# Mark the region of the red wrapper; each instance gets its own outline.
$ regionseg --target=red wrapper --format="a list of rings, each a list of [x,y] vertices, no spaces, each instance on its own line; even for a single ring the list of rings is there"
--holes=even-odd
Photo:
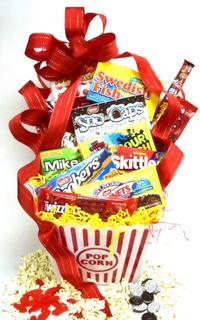
[[[49,189],[41,188],[39,196],[38,207],[38,211],[43,211],[50,212],[55,209],[55,214],[60,215],[65,212],[65,207],[68,205],[76,206],[80,208],[84,211],[91,214],[98,213],[103,221],[107,221],[107,218],[111,215],[117,213],[121,209],[125,211],[128,210],[129,213],[132,214],[136,211],[137,207],[137,199],[129,198],[131,199],[114,199],[116,198],[102,199],[89,197],[85,197],[77,194],[69,193],[57,192],[53,192]]]

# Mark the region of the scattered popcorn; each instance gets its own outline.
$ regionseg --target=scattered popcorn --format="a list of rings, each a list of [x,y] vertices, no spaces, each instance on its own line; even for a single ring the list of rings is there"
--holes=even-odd
[[[22,258],[22,262],[18,270],[17,275],[5,288],[3,295],[3,312],[5,316],[9,315],[9,319],[22,320],[39,319],[40,312],[36,310],[32,313],[27,312],[25,313],[19,312],[12,304],[16,304],[20,310],[20,299],[25,296],[29,296],[30,291],[47,292],[51,288],[56,288],[49,291],[51,292],[57,291],[54,296],[59,303],[62,308],[57,311],[63,313],[62,319],[77,320],[77,319],[86,320],[106,320],[106,316],[103,310],[105,305],[103,300],[93,299],[83,299],[80,292],[75,289],[71,284],[64,280],[58,278],[54,273],[53,268],[46,252],[41,249]],[[156,315],[158,320],[176,320],[174,309],[178,298],[180,294],[181,286],[177,281],[176,278],[161,266],[153,266],[148,260],[144,266],[144,271],[139,281],[134,286],[124,280],[120,283],[99,287],[102,293],[110,304],[111,311],[114,316],[108,320],[141,320],[141,315],[133,311],[133,306],[129,301],[132,293],[132,289],[137,287],[147,279],[151,279],[160,286],[160,290],[156,295],[156,303],[161,306]],[[49,308],[50,313],[56,312],[53,306]],[[50,319],[47,312],[46,317],[41,319]],[[58,313],[56,318],[60,318]],[[55,318],[56,314],[52,317]]]

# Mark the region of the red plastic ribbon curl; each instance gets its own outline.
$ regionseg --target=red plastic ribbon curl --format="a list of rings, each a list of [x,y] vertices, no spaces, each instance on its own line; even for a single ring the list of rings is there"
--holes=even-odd
[[[68,42],[57,40],[52,34],[32,34],[29,38],[25,53],[30,58],[37,61],[34,67],[44,88],[40,89],[35,86],[32,82],[29,82],[19,91],[24,97],[28,105],[29,109],[14,117],[10,122],[10,129],[15,138],[32,149],[36,156],[34,161],[25,166],[18,171],[18,199],[23,208],[39,226],[39,239],[44,246],[56,261],[61,275],[81,292],[84,298],[95,298],[104,299],[93,282],[82,282],[75,257],[63,244],[60,238],[57,227],[51,223],[42,221],[36,216],[34,200],[31,194],[24,185],[31,177],[37,175],[40,170],[40,164],[39,151],[44,150],[59,148],[64,134],[67,129],[81,75],[87,72],[88,68],[100,61],[108,61],[114,58],[134,57],[143,83],[152,91],[159,94],[163,91],[163,86],[146,59],[137,55],[128,52],[118,55],[118,51],[116,43],[116,36],[112,33],[104,33],[106,25],[106,18],[104,15],[92,13],[84,14],[84,8],[66,8],[65,13],[65,31]],[[45,87],[42,78],[49,81],[61,80],[67,78],[72,80],[72,85],[59,98],[52,113],[49,113],[46,99],[49,93],[49,89]],[[103,25],[103,30],[102,34],[88,41],[84,39],[91,21],[98,15]],[[37,128],[37,132],[31,132],[26,129],[24,125],[30,125]],[[108,316],[112,316],[107,301],[105,301],[105,312]]]

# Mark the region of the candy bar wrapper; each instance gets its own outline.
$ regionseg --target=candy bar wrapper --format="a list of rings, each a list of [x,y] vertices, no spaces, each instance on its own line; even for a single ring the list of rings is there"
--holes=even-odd
[[[126,67],[115,64],[111,62],[106,62],[104,63],[98,63],[97,68],[94,74],[93,80],[90,86],[89,92],[87,96],[88,100],[90,100],[98,103],[111,101],[135,95],[145,94],[146,104],[149,112],[149,116],[152,121],[154,113],[159,101],[159,97],[155,94],[148,91],[144,86],[138,73]]]
[[[100,285],[106,285],[110,283],[114,283],[121,282],[123,278],[132,283],[140,274],[143,257],[144,255],[149,232],[148,228],[140,226],[118,228],[93,229],[86,225],[84,227],[80,226],[73,227],[73,226],[60,227],[60,234],[63,244],[75,255],[83,281],[93,281]]]
[[[185,59],[180,69],[170,86],[167,92],[175,96],[178,96],[179,93],[188,77],[192,70],[194,66],[195,65],[186,60]],[[168,106],[168,100],[166,94],[164,97],[157,108],[152,122],[153,126],[157,125],[156,124],[165,112]]]
[[[162,139],[171,141],[176,142],[176,141],[180,136],[190,120],[194,115],[197,112],[198,108],[186,100],[184,99],[178,98],[180,103],[181,108],[176,111],[175,113],[173,106],[170,106],[165,113],[154,127],[152,131],[155,138],[157,137]],[[162,129],[165,128],[164,130]]]
[[[117,170],[115,163],[112,161],[111,161],[93,181],[93,182],[98,181],[102,181],[102,180],[110,178],[116,175],[120,174],[120,172],[121,171]]]
[[[56,173],[58,176],[63,170],[67,170],[75,166],[80,162],[82,161],[82,158],[79,152],[73,149],[67,148],[60,148],[62,149],[50,150],[41,152],[40,155],[42,170],[43,176],[47,176],[52,173]]]
[[[102,137],[104,134],[111,133],[119,128],[123,128],[137,122],[144,120],[150,125],[150,123],[148,115],[148,111],[146,107],[144,97],[143,95],[139,95],[114,101],[106,102],[107,103],[94,104],[78,108],[72,111],[72,118],[76,136],[78,143],[84,142],[86,140]]]
[[[39,192],[38,201],[38,205],[37,212],[44,212],[48,213],[53,212],[57,216],[62,216],[65,212],[68,206],[75,206],[86,212],[90,214],[94,214],[98,213],[102,221],[107,221],[108,217],[119,212],[119,210],[128,211],[131,216],[136,210],[138,206],[138,202],[137,199],[129,198],[131,199],[118,199],[114,198],[106,199],[101,199],[89,197],[85,197],[77,194],[71,193],[67,193],[53,192],[50,190],[45,188],[41,188]]]
[[[151,165],[152,165],[156,166],[161,160],[164,155],[164,152],[155,152],[150,150],[146,150],[134,148],[120,146],[118,147],[117,148],[116,152],[117,153],[112,156],[112,160],[118,170],[132,171],[133,170],[143,169]]]
[[[76,187],[86,184],[93,180],[111,161],[111,154],[105,149],[103,149],[97,152],[92,155],[87,159],[58,176],[49,181],[45,186],[49,188],[53,191],[69,192],[73,192]]]
[[[139,198],[140,208],[144,203],[144,206],[149,205],[156,200],[158,205],[164,206],[165,204],[163,191],[161,187],[158,175],[155,167],[151,166],[143,170],[138,170],[125,174],[112,177],[114,178],[107,179],[103,181],[99,181],[89,184],[85,186],[75,188],[75,192],[83,196],[86,196],[100,198]]]
[[[88,158],[93,152],[106,147],[116,146],[119,145],[128,147],[137,148],[148,150],[157,151],[150,131],[146,122],[142,121],[135,124],[121,129],[121,128],[110,134],[106,134],[99,138],[94,138],[79,144],[79,148],[81,153],[84,158]]]

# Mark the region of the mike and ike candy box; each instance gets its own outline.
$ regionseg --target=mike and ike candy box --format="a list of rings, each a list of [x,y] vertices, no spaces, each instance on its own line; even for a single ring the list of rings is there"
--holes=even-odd
[[[87,158],[94,152],[100,149],[104,148],[108,148],[114,146],[123,146],[132,148],[136,148],[148,150],[157,151],[150,131],[146,122],[142,121],[135,124],[131,125],[121,129],[120,127],[112,133],[106,134],[98,138],[94,137],[87,141],[87,140],[79,144],[79,149],[83,157],[83,158]]]
[[[129,68],[115,64],[111,62],[101,62],[97,64],[97,68],[94,74],[93,80],[90,86],[88,94],[87,99],[98,103],[111,101],[120,99],[136,95],[144,94],[149,114],[150,120],[152,120],[157,106],[159,102],[159,96],[149,91],[144,85],[141,80],[139,73]]]
[[[58,175],[65,170],[67,170],[75,166],[80,162],[82,161],[82,158],[80,152],[75,149],[71,148],[61,148],[59,149],[51,150],[40,152],[41,165],[42,169],[42,173],[45,177],[53,173],[55,173]]]

